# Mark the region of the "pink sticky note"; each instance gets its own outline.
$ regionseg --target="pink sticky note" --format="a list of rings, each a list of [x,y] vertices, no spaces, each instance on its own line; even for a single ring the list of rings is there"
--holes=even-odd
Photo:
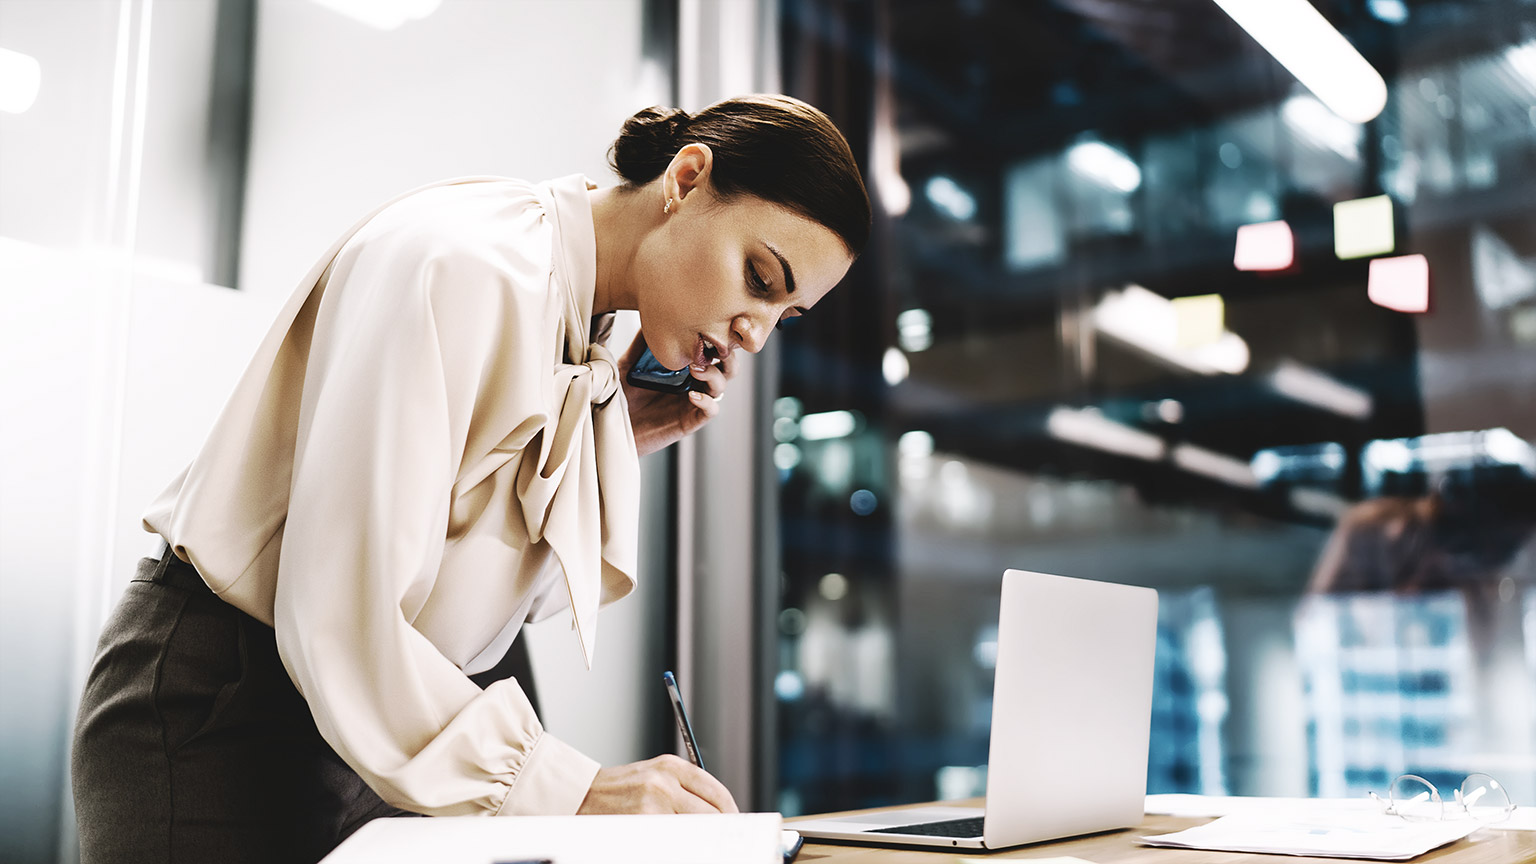
[[[1401,312],[1422,313],[1429,310],[1429,269],[1426,256],[1419,254],[1411,255],[1372,259],[1369,267],[1368,296],[1371,301],[1386,308]]]
[[[1268,271],[1283,270],[1291,266],[1294,260],[1294,236],[1288,224],[1283,220],[1239,226],[1237,234],[1234,262],[1237,269],[1247,271]]]

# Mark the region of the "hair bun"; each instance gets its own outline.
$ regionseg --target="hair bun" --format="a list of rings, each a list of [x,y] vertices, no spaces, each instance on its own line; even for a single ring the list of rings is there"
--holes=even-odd
[[[637,112],[625,121],[619,135],[610,148],[609,161],[613,169],[625,180],[633,184],[645,184],[661,174],[680,148],[679,140],[687,130],[691,118],[687,112],[679,109],[653,106]]]

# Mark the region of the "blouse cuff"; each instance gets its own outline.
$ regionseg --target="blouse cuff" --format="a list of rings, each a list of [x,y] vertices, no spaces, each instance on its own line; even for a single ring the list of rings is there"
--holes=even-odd
[[[580,808],[601,765],[551,734],[545,732],[540,735],[526,761],[515,777],[496,815],[500,816],[537,815],[575,815]]]

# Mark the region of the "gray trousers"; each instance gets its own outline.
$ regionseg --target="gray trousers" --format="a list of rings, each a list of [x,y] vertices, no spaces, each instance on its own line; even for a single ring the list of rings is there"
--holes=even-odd
[[[214,864],[313,864],[368,820],[410,814],[387,805],[320,737],[305,701],[292,684],[277,654],[273,629],[213,596],[194,569],[167,552],[161,561],[141,559],[135,577],[103,631],[82,698],[72,749],[72,779],[83,864]],[[526,670],[526,649],[516,642],[517,654],[475,680],[481,685]],[[531,698],[531,681],[518,674]]]

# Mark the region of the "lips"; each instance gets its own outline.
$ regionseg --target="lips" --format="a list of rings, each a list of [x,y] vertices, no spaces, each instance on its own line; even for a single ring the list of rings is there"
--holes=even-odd
[[[727,356],[729,352],[725,350],[716,342],[703,334],[699,334],[699,338],[692,358],[689,363],[694,366],[708,366]]]

